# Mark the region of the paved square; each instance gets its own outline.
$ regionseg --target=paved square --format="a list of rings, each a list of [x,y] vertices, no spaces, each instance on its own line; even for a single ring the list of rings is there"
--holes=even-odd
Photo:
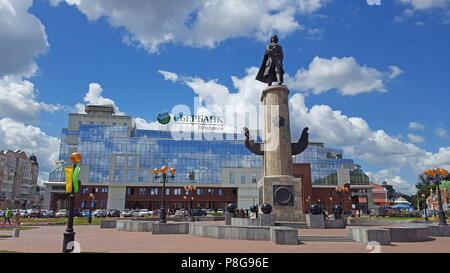
[[[154,235],[150,232],[126,232],[113,229],[100,229],[98,225],[85,226],[75,226],[75,237],[80,246],[81,252],[138,253],[326,253],[370,253],[373,249],[368,249],[366,245],[354,242],[307,242],[297,245],[276,245],[269,241],[220,240],[209,238],[200,238],[187,235]],[[27,230],[22,230],[19,238],[0,238],[0,250],[41,253],[61,253],[63,234],[66,228],[65,226],[55,226],[51,227],[43,227]],[[394,243],[390,246],[381,246],[380,253],[398,252],[403,253],[450,253],[450,237],[436,237],[429,241],[417,243]],[[327,229],[323,230],[299,229],[299,236],[317,236],[321,235],[334,236],[345,236],[345,229]],[[11,235],[12,231],[0,231],[0,235]]]

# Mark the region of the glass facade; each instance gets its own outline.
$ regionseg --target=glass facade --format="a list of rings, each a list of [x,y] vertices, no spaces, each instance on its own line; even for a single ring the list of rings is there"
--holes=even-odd
[[[213,140],[202,138],[198,140],[193,140],[195,136],[191,133],[191,138],[187,140],[174,139],[169,131],[147,130],[135,130],[130,133],[127,126],[94,125],[79,125],[79,131],[70,132],[66,129],[62,130],[61,142],[59,159],[69,164],[69,149],[73,149],[83,155],[82,165],[89,165],[89,182],[93,183],[124,182],[131,184],[136,181],[154,183],[152,170],[164,165],[177,170],[174,180],[169,179],[168,182],[185,183],[190,183],[189,174],[192,170],[195,174],[195,183],[221,184],[221,168],[262,168],[262,157],[253,154],[247,150],[244,144],[242,135],[235,134],[231,136],[221,133],[215,133]],[[49,181],[65,181],[63,167],[61,166],[50,172]],[[67,145],[67,134],[78,135],[78,145]],[[113,176],[110,182],[110,169]]]
[[[314,144],[310,143],[310,144],[304,152],[296,156],[294,162],[297,163],[309,163],[311,170],[311,176],[312,184],[319,185],[338,185],[337,174],[337,169],[343,168],[353,170],[354,166],[354,163],[352,159],[342,159],[342,151],[340,150],[324,147],[322,143]]]

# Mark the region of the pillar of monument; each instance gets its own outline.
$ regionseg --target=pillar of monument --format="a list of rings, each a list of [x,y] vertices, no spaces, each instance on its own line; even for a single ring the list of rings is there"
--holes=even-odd
[[[261,100],[264,106],[264,123],[265,127],[264,134],[264,148],[263,171],[264,176],[292,176],[292,159],[291,142],[288,99],[289,89],[281,84],[276,86],[268,86],[262,93]]]

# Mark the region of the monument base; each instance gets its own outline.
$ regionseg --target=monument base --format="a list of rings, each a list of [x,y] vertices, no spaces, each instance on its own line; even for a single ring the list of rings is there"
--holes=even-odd
[[[265,176],[258,182],[259,200],[259,204],[267,203],[272,206],[272,210],[271,214],[275,215],[275,220],[280,221],[289,221],[293,222],[298,221],[304,221],[305,217],[303,213],[302,198],[302,187],[301,180],[302,179],[287,175],[282,175],[278,176]]]

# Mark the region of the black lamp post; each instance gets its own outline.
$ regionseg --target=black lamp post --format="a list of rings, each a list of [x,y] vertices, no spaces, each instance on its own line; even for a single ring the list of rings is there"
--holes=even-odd
[[[92,211],[94,204],[95,195],[92,193],[89,194],[89,195],[91,198],[91,202],[89,212],[88,223],[92,223]]]
[[[73,244],[72,247],[68,248],[68,244],[75,241],[75,233],[73,228],[74,206],[74,196],[75,192],[73,183],[74,179],[70,182],[72,182],[71,189],[69,193],[69,203],[68,220],[66,232],[64,232],[63,243],[63,253],[69,253],[73,251]],[[77,153],[73,153],[70,157],[70,161],[74,164],[73,167],[73,175],[75,175],[75,171],[77,170],[77,164],[81,162],[82,156],[81,158],[81,154]]]
[[[344,210],[345,212],[344,200],[345,200],[344,196],[345,198],[345,193],[348,192],[349,192],[349,188],[344,186],[340,186],[342,187],[337,187],[335,188],[335,192],[339,195],[342,202],[342,207]]]
[[[436,186],[437,188],[438,199],[439,209],[439,225],[442,226],[447,226],[446,220],[446,216],[442,206],[441,191],[439,185],[440,185],[442,180],[449,174],[447,170],[443,169],[435,168],[432,170],[426,170],[425,173]]]
[[[165,198],[165,194],[166,196],[165,189],[166,189],[165,184],[169,178],[173,179],[175,177],[174,175],[176,172],[175,168],[171,168],[170,171],[171,175],[167,175],[167,170],[168,170],[167,166],[162,166],[160,170],[159,170],[155,168],[153,172],[154,173],[154,177],[155,179],[162,178],[161,181],[163,183],[162,190],[162,206],[160,210],[160,223],[166,223],[166,217]],[[160,171],[163,175],[158,175],[159,173]]]
[[[184,188],[187,194],[187,196],[185,194],[184,198],[186,199],[187,198],[189,199],[189,216],[192,217],[192,200],[194,200],[194,196],[192,196],[194,191],[198,189],[197,188],[196,186],[188,185],[189,186],[184,186]]]

